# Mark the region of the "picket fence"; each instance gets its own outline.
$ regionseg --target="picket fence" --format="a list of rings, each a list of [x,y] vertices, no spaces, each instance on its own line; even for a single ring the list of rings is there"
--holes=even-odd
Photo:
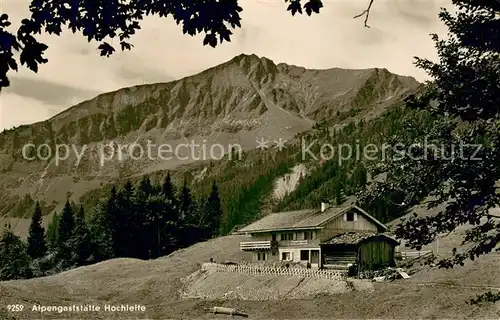
[[[203,271],[221,272],[228,272],[249,274],[258,275],[260,274],[282,276],[292,276],[312,278],[321,279],[338,280],[340,281],[346,279],[346,273],[341,271],[325,270],[301,268],[282,268],[263,266],[233,265],[228,265],[213,263],[205,263],[201,266]]]

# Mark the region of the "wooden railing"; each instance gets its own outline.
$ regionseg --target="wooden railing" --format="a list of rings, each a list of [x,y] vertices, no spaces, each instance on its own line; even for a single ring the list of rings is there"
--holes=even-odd
[[[228,265],[213,263],[205,263],[201,266],[203,271],[221,272],[228,272],[258,275],[294,276],[301,277],[323,279],[336,280],[340,281],[346,279],[346,273],[341,271],[340,271],[300,268],[282,268],[263,266],[233,265]]]
[[[267,250],[271,249],[271,241],[269,240],[265,241],[246,241],[240,242],[240,249],[243,250],[257,250],[261,249],[263,250]]]
[[[420,257],[433,253],[433,251],[431,250],[423,250],[419,251],[405,251],[401,252],[401,257],[402,259],[406,259],[411,258],[411,259]]]

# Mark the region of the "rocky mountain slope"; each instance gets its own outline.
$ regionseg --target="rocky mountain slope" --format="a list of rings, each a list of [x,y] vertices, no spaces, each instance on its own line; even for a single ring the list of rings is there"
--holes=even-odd
[[[199,160],[217,158],[230,151],[232,145],[239,145],[244,150],[255,148],[257,138],[272,141],[279,139],[287,140],[302,132],[308,131],[318,122],[338,122],[355,117],[373,118],[390,106],[421,86],[414,78],[392,74],[385,69],[347,70],[343,69],[313,70],[278,63],[253,55],[240,55],[227,62],[195,75],[171,82],[137,86],[103,94],[72,107],[48,120],[7,130],[0,135],[0,216],[25,216],[36,199],[44,201],[44,213],[49,213],[69,195],[76,200],[84,193],[121,178],[170,169]],[[184,145],[192,143],[204,144],[205,154],[201,145],[193,148]],[[56,150],[60,151],[59,160],[55,155]]]

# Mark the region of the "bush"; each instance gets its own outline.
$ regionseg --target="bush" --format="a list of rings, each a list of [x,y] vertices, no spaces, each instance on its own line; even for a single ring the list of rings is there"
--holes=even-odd
[[[57,258],[57,253],[53,251],[48,253],[44,256],[40,258],[33,260],[31,264],[31,270],[33,274],[33,277],[39,277],[51,275],[61,272],[63,269]]]
[[[26,245],[19,236],[15,235],[13,231],[7,228],[4,232],[0,240],[0,281],[30,278],[31,274],[30,265],[31,259],[28,254]]]

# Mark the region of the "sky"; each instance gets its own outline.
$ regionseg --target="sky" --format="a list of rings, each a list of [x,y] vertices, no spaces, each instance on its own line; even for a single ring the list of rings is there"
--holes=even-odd
[[[364,18],[352,19],[367,7],[369,0],[325,0],[320,15],[292,17],[283,0],[240,0],[242,27],[233,31],[232,41],[213,48],[202,44],[203,37],[184,35],[181,28],[170,18],[147,17],[142,23],[140,31],[129,40],[136,46],[130,51],[118,51],[109,58],[99,56],[98,43],[88,43],[85,37],[65,30],[61,36],[42,35],[38,38],[49,46],[46,56],[50,62],[41,66],[37,74],[23,67],[17,72],[8,73],[12,85],[0,92],[0,130],[11,127],[45,120],[82,101],[90,99],[99,94],[139,84],[171,81],[195,74],[206,69],[225,62],[242,53],[267,57],[277,63],[285,63],[314,69],[343,68],[357,69],[377,67],[386,68],[393,73],[412,76],[422,82],[429,79],[425,73],[413,65],[415,56],[436,60],[435,48],[429,34],[446,35],[446,28],[437,16],[441,7],[451,8],[451,0],[374,0],[368,23],[371,28],[365,28],[363,22]],[[0,12],[8,14],[12,23],[11,32],[15,30],[23,18],[29,16],[29,0],[0,0]]]

